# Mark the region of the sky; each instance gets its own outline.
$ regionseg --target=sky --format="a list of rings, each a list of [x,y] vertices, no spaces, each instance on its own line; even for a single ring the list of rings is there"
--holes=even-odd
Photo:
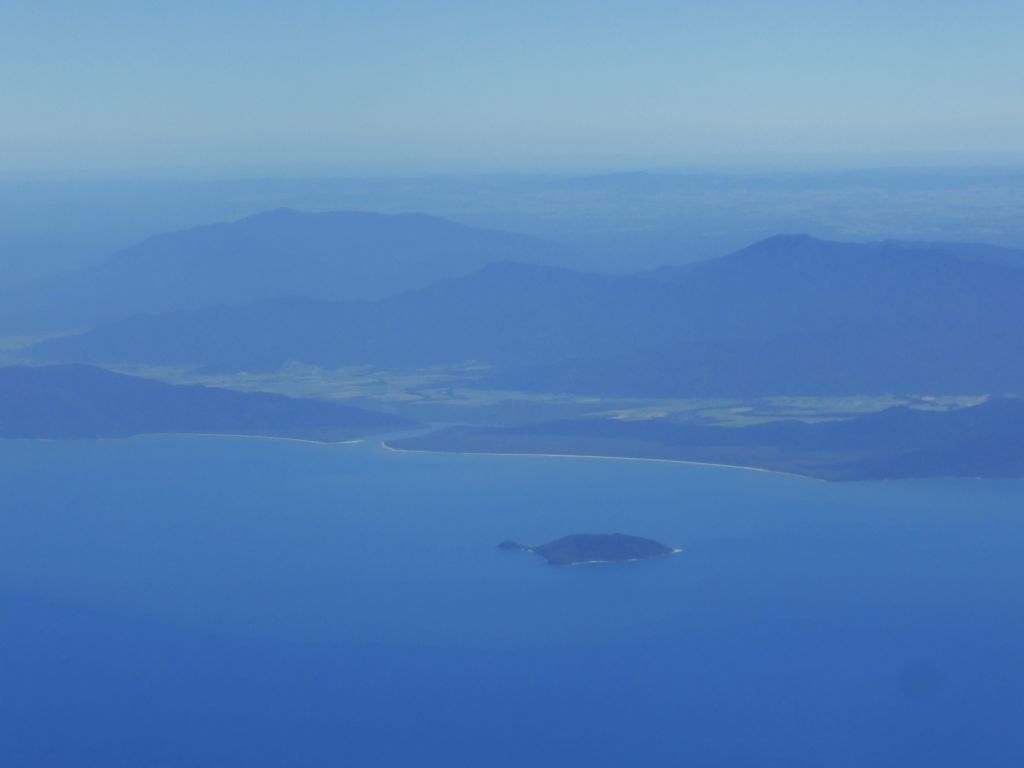
[[[0,172],[99,171],[168,171],[227,173],[411,173],[652,169],[771,158],[999,157],[1024,153],[1024,3],[1019,0],[892,0],[756,0],[559,0],[278,1],[0,0]]]

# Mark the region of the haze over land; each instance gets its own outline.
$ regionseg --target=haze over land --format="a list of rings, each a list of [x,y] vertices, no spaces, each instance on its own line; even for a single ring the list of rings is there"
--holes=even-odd
[[[56,174],[0,179],[0,248],[6,257],[0,285],[94,263],[154,235],[235,220],[285,207],[301,211],[419,212],[478,227],[528,234],[575,249],[575,266],[588,270],[626,272],[720,256],[779,233],[804,233],[825,239],[860,241],[891,239],[972,242],[1024,247],[1024,227],[1018,214],[1024,203],[1024,158],[989,159],[979,166],[944,156],[924,165],[910,157],[893,156],[853,162],[853,168],[838,170],[825,158],[795,168],[780,159],[759,170],[742,163],[735,167],[663,168],[655,163],[648,172],[565,174],[448,175],[429,177],[290,176],[225,180]]]
[[[293,249],[258,257],[230,240],[227,246],[191,260],[182,259],[175,238],[156,241],[169,246],[152,259],[150,249],[124,252],[78,289],[78,303],[124,319],[29,347],[26,354],[40,361],[191,366],[224,371],[269,371],[293,361],[329,368],[363,365],[394,369],[473,363],[489,366],[481,385],[493,389],[641,397],[757,397],[774,395],[1011,394],[1024,388],[1024,366],[1018,353],[1024,332],[1018,297],[1024,294],[1024,252],[981,245],[910,243],[839,244],[802,236],[778,236],[716,260],[623,276],[603,275],[507,260],[511,241],[521,257],[548,262],[559,254],[540,242],[469,229],[477,263],[452,263],[451,232],[442,222],[428,219],[432,229],[407,246],[401,239],[409,218],[373,220],[420,256],[418,271],[400,270],[404,282],[435,272],[437,283],[373,301],[323,301],[328,290],[359,291],[366,283],[381,285],[392,268],[384,247],[350,243],[344,226],[336,234],[339,251],[326,250],[311,269],[302,267],[302,237]],[[147,284],[158,291],[168,270],[177,270],[183,291],[162,291],[163,301],[180,303],[175,312],[136,314],[116,297],[136,297]],[[294,236],[300,221],[319,233],[321,218],[285,213],[243,221],[234,228],[256,228],[265,241],[267,224],[280,223]],[[296,265],[292,281],[263,280],[248,292],[267,300],[246,304],[238,295],[252,271],[272,276],[274,263]],[[95,283],[108,294],[95,303]],[[74,295],[60,303],[74,308]]]
[[[94,364],[166,380],[295,393],[294,379],[307,369],[324,382],[312,392],[376,412],[380,429],[447,419],[515,425],[510,431],[451,431],[417,437],[405,445],[443,449],[595,453],[698,460],[780,468],[836,479],[957,474],[1013,476],[1024,472],[1014,453],[999,450],[1015,443],[984,414],[1015,414],[1014,400],[967,409],[962,420],[944,410],[1024,393],[1024,312],[1024,250],[981,243],[912,241],[836,242],[797,233],[772,236],[721,257],[624,272],[609,269],[582,244],[465,225],[422,214],[308,213],[279,209],[232,222],[157,235],[91,266],[9,287],[3,318],[10,362]],[[767,428],[707,426],[716,402],[730,405],[711,421],[749,410],[769,420],[787,415],[784,399],[803,398],[805,421],[841,419],[900,403],[922,409],[910,423],[891,409],[869,422],[872,440],[848,443],[860,423],[778,435],[764,442]],[[208,428],[197,414],[179,412],[177,419],[88,427],[94,433],[230,429],[230,419]],[[316,434],[307,404],[305,415],[285,409],[274,422],[243,417],[239,431]],[[92,373],[95,412],[117,414],[118,389]],[[323,435],[373,432],[372,413],[349,425],[326,411]],[[34,391],[38,408],[20,421],[19,434],[45,433],[51,428],[23,421],[48,412],[55,389]],[[95,368],[39,368],[70,392],[75,377]],[[943,434],[941,445],[927,444],[935,429]]]
[[[13,14],[0,35],[11,83],[0,128],[0,355],[2,383],[32,406],[0,413],[0,432],[72,437],[200,429],[314,433],[323,419],[325,438],[419,424],[410,446],[576,450],[592,443],[604,454],[709,458],[790,468],[829,478],[1024,473],[1011,452],[995,457],[1016,432],[997,429],[995,413],[1013,423],[1024,388],[1024,144],[1024,101],[1012,98],[1024,60],[1016,31],[1024,21],[1020,4],[998,1],[964,14],[955,2],[934,2],[925,13],[880,1],[809,9],[804,2],[561,4],[557,8],[452,2],[360,8],[300,2],[286,9],[261,0],[257,10],[193,5],[127,14],[110,5]],[[40,51],[59,51],[74,66],[31,66]]]

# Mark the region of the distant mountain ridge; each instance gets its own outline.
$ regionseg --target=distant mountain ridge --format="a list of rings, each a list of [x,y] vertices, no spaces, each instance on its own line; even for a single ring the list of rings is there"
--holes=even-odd
[[[776,267],[783,265],[791,267],[809,259],[815,261],[853,259],[870,260],[874,262],[913,258],[951,257],[959,260],[999,266],[1024,269],[1024,250],[979,243],[908,241],[896,239],[866,242],[831,241],[804,234],[779,234],[758,241],[720,258],[689,263],[664,266],[644,273],[649,277],[671,280],[685,278],[692,272],[699,272],[713,264],[727,262],[749,262],[766,259],[771,260]]]
[[[387,432],[412,426],[408,419],[327,401],[289,398],[282,395],[197,386],[173,385],[84,365],[61,365],[37,367],[0,367],[0,438],[79,438],[120,437],[156,433],[222,433],[298,437],[330,441],[377,432]]]
[[[590,274],[554,267],[498,262],[469,275],[376,302],[318,302],[306,300],[278,300],[237,308],[222,307],[128,319],[85,334],[45,342],[29,351],[39,359],[86,361],[145,361],[240,370],[269,370],[293,359],[329,367],[357,364],[405,367],[474,360],[497,365],[524,365],[560,359],[592,348],[595,352],[630,349],[638,324],[654,333],[665,326],[673,311],[672,288],[639,279]]]
[[[565,248],[533,237],[466,226],[428,215],[411,213],[389,214],[358,212],[303,213],[281,208],[229,223],[208,225],[152,237],[118,253],[94,267],[5,289],[0,315],[0,327],[58,328],[85,327],[134,315],[222,306],[238,306],[274,298],[305,298],[321,300],[375,300],[469,273],[490,263],[510,259],[527,262],[558,263],[567,257]]]
[[[757,396],[781,394],[1024,393],[1024,311],[1024,269],[1005,264],[1015,252],[946,244],[834,243],[801,236],[780,236],[712,261],[631,276],[594,275],[561,269],[504,262],[424,288],[373,302],[349,303],[281,302],[136,318],[75,337],[53,340],[29,350],[36,358],[56,361],[174,363],[240,370],[268,370],[291,359],[331,367],[362,363],[397,368],[474,360],[492,366],[495,372],[480,385],[492,388],[636,397]]]

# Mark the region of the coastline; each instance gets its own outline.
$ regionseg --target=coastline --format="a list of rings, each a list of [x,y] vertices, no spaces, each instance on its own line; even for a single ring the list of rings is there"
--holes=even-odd
[[[719,468],[774,474],[821,482],[829,482],[822,478],[780,470],[776,470],[759,467],[667,458],[619,456],[582,454],[544,453],[514,452],[452,451],[438,451],[423,449],[396,448],[381,440],[380,445],[386,450],[397,453],[453,454],[454,455],[504,457],[502,456],[521,457],[563,458],[666,463]]]

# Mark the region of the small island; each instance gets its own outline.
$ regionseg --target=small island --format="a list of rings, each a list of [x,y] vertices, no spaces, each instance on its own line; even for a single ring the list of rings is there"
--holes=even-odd
[[[497,547],[504,549],[532,552],[543,557],[550,565],[573,565],[631,561],[657,558],[677,553],[682,550],[672,548],[653,540],[619,533],[611,534],[579,534],[567,536],[539,546],[526,546],[510,541],[501,542]]]

